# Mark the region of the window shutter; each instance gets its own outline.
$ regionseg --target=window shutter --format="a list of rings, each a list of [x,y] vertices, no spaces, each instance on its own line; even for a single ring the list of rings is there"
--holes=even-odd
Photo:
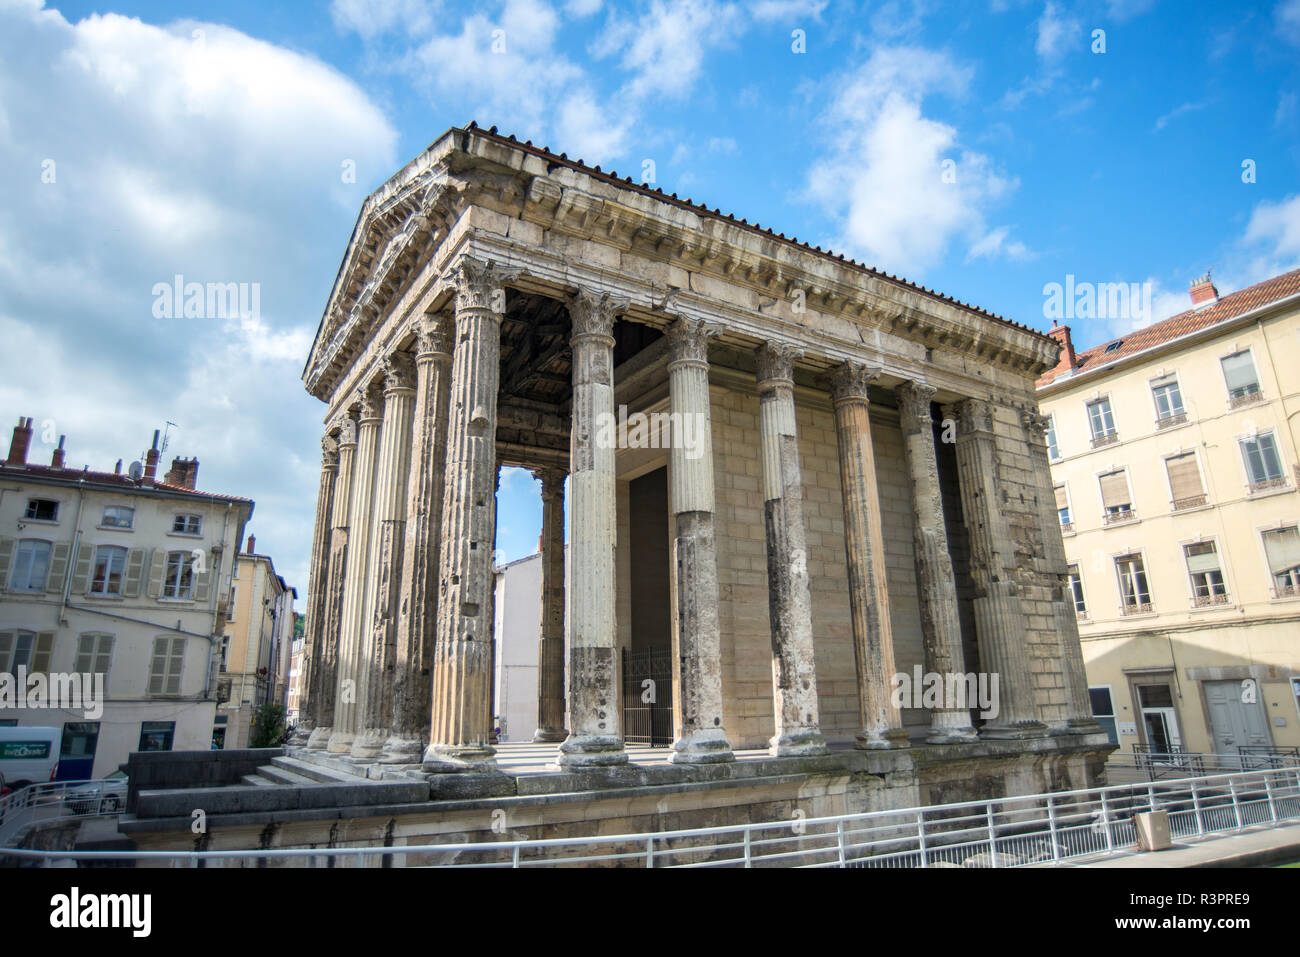
[[[154,549],[149,574],[148,597],[157,598],[161,596],[165,571],[166,571],[167,555],[166,551],[162,549]]]
[[[52,655],[55,632],[51,631],[38,632],[34,646],[30,671],[34,673],[48,674]]]
[[[1279,575],[1300,564],[1300,527],[1292,527],[1263,533],[1270,574]]]
[[[1065,485],[1055,486],[1055,497],[1057,510],[1068,508],[1068,498]]]
[[[71,590],[73,594],[81,595],[86,593],[89,587],[91,570],[94,550],[91,545],[83,543],[78,546]]]
[[[1100,477],[1100,481],[1103,503],[1106,508],[1122,508],[1130,505],[1128,489],[1124,471],[1120,470],[1115,472],[1105,474]]]
[[[172,638],[170,644],[170,653],[167,665],[167,674],[165,688],[165,694],[179,694],[185,646],[185,638]]]
[[[92,634],[83,634],[78,637],[77,657],[74,668],[75,672],[81,674],[92,673],[93,654],[96,636]]]
[[[205,565],[203,572],[194,574],[193,596],[194,600],[200,602],[206,602],[209,596],[211,577],[211,570]]]
[[[1219,570],[1219,563],[1216,549],[1212,549],[1200,554],[1187,554],[1187,562],[1189,571],[1193,574]]]
[[[50,594],[58,594],[62,592],[66,580],[71,548],[70,543],[64,542],[58,542],[52,545],[49,569],[46,587],[46,592]]]
[[[1166,460],[1173,500],[1178,501],[1202,495],[1204,491],[1197,465],[1195,453],[1187,453]]]
[[[0,631],[0,673],[12,673],[12,657],[16,636],[14,631]]]
[[[111,662],[114,639],[112,635],[102,634],[97,637],[96,652],[92,668],[90,670],[92,674],[103,674],[106,683]]]
[[[0,538],[0,589],[8,588],[10,569],[17,542],[11,537]]]
[[[138,597],[144,569],[145,550],[141,548],[130,549],[127,558],[123,588],[124,597]]]
[[[1257,379],[1252,359],[1249,352],[1243,352],[1222,359],[1222,365],[1226,383],[1230,392],[1247,391],[1254,391],[1257,387]]]
[[[163,690],[167,662],[168,638],[155,638],[148,687],[148,694],[153,695],[161,694]]]

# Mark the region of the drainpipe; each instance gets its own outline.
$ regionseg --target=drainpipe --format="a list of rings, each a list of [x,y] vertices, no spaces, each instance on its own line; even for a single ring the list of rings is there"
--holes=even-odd
[[[85,479],[83,471],[83,476],[79,479],[77,512],[74,521],[74,538],[65,575],[65,582],[63,592],[63,609],[70,608],[70,594],[82,532],[80,525],[84,503],[84,485]],[[56,630],[66,622],[62,609],[56,609]]]

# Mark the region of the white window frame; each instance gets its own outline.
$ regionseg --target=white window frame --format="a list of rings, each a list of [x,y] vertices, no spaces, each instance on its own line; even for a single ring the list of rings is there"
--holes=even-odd
[[[125,580],[129,551],[125,546],[108,545],[97,545],[92,556],[91,574],[88,594],[98,596],[121,597]],[[120,556],[121,561],[118,573],[118,582],[116,590],[108,590],[107,586],[111,577],[113,565],[111,561],[104,581],[105,589],[96,590],[96,572],[99,566],[99,559],[101,551],[109,551]]]
[[[17,542],[14,550],[9,580],[7,584],[8,590],[20,594],[43,594],[49,581],[49,573],[52,557],[53,543],[47,540],[31,538],[21,539]],[[18,587],[17,582],[20,568],[19,559],[24,545],[42,545],[46,546],[45,565],[45,572],[38,587],[31,587],[30,568],[32,562],[28,562],[28,577],[26,587]]]
[[[174,516],[171,534],[201,537],[202,533],[203,515],[196,513],[178,513]],[[197,522],[197,527],[192,530],[189,527],[191,519]]]
[[[1188,579],[1190,601],[1193,607],[1202,608],[1209,608],[1231,604],[1231,592],[1224,564],[1224,555],[1217,538],[1212,536],[1182,541],[1179,545]],[[1223,601],[1219,602],[1200,602],[1195,581],[1195,573],[1192,573],[1188,564],[1188,548],[1205,544],[1212,545],[1218,562],[1218,571]]]
[[[134,530],[134,508],[130,506],[116,505],[108,505],[103,508],[99,527],[104,529],[129,530]],[[129,514],[126,525],[115,521],[109,522],[109,511],[120,513],[124,511]]]
[[[1263,392],[1259,374],[1259,367],[1254,358],[1252,346],[1241,349],[1236,349],[1232,352],[1219,358],[1220,373],[1223,378],[1229,403],[1246,399],[1252,396],[1262,396]],[[1227,383],[1226,370],[1223,364],[1225,360],[1244,353],[1249,356],[1256,386],[1255,391],[1245,393],[1241,396],[1234,397]]]
[[[1082,578],[1082,566],[1078,563],[1068,563],[1067,568],[1067,586],[1070,590],[1070,598],[1076,617],[1086,620],[1088,616],[1088,601]],[[1075,594],[1074,583],[1077,578],[1078,584],[1078,595]],[[1081,612],[1078,606],[1081,600],[1084,606]],[[1070,569],[1075,569],[1072,576]]]
[[[1154,602],[1150,574],[1146,566],[1144,550],[1140,549],[1121,553],[1113,556],[1113,565],[1115,570],[1118,593],[1120,599],[1119,606],[1121,615],[1130,616],[1154,612]],[[1141,564],[1141,573],[1146,585],[1146,602],[1139,601],[1133,606],[1126,605],[1124,598],[1125,594],[1123,574],[1120,568],[1120,561],[1137,557]],[[1140,596],[1136,589],[1137,582],[1135,572],[1135,598]],[[1138,609],[1131,612],[1125,610],[1131,607]],[[1141,610],[1144,605],[1149,606],[1147,610]]]
[[[37,522],[49,524],[57,524],[59,520],[59,516],[61,512],[61,500],[35,497],[29,499],[23,514],[21,521],[26,522]],[[29,514],[32,510],[33,505],[38,502],[50,502],[54,504],[54,518],[50,519],[34,517],[33,515]]]
[[[1055,496],[1055,488],[1063,488],[1067,502],[1066,509],[1068,513],[1069,521],[1069,529],[1066,528],[1067,523],[1060,522],[1060,509],[1056,509],[1058,516],[1058,521],[1063,532],[1073,533],[1075,524],[1073,504],[1068,482],[1062,482],[1054,486],[1053,491]]]
[[[1107,525],[1106,518],[1109,514],[1101,484],[1102,477],[1119,471],[1123,473],[1127,489],[1128,507],[1127,513],[1117,512],[1116,515],[1126,515],[1126,518],[1118,520],[1114,524],[1136,520],[1138,515],[1135,503],[1130,471],[1128,465],[1116,467],[1107,466],[1103,471],[1095,472],[1099,499],[1102,506],[1102,519],[1103,527]]]
[[[1252,434],[1238,436],[1238,444],[1242,459],[1242,464],[1247,488],[1252,491],[1261,491],[1275,487],[1286,487],[1286,471],[1278,444],[1275,428],[1256,431]],[[1251,442],[1258,443],[1263,436],[1268,436],[1271,443],[1277,470],[1277,476],[1256,481],[1250,465],[1250,457],[1245,444]],[[1282,484],[1269,486],[1269,483],[1275,483],[1280,480]]]
[[[1058,439],[1055,427],[1055,417],[1053,413],[1047,416],[1048,423],[1045,432],[1045,440],[1048,452],[1049,461],[1055,462],[1061,459]]]
[[[1181,383],[1177,373],[1164,374],[1147,381],[1155,409],[1157,422],[1175,418],[1181,415],[1186,415],[1186,405],[1181,394]],[[1166,379],[1173,379],[1172,386],[1178,396],[1179,408],[1172,411],[1167,415],[1161,415],[1159,400],[1156,393],[1156,383]]]
[[[182,550],[174,550],[166,553],[166,560],[161,598],[167,600],[192,601],[196,576],[195,565],[195,557],[192,551]],[[178,556],[180,560],[179,566],[175,569],[177,579],[173,583],[173,562]],[[188,584],[183,590],[179,584],[188,570]]]
[[[1278,586],[1277,577],[1272,573],[1267,549],[1264,539],[1266,533],[1300,527],[1300,522],[1292,521],[1284,521],[1256,527],[1257,545],[1265,573],[1265,578],[1268,583],[1269,593],[1273,600],[1294,600],[1300,596],[1300,573],[1290,574],[1294,586]],[[1279,595],[1279,591],[1286,587],[1295,587],[1295,594],[1285,594]]]
[[[1090,434],[1093,441],[1117,435],[1117,426],[1115,422],[1114,409],[1108,394],[1086,402],[1085,407],[1088,418]],[[1098,432],[1094,426],[1094,418],[1092,412],[1093,406],[1100,406],[1105,403],[1106,415],[1110,421],[1110,431]]]
[[[1114,724],[1116,743],[1122,745],[1120,729],[1116,707],[1116,697],[1113,690],[1113,686],[1109,684],[1099,684],[1095,685],[1089,684],[1088,689],[1090,700],[1090,711],[1091,709],[1091,693],[1095,690],[1105,690],[1110,700],[1111,713],[1107,715],[1097,715],[1094,710],[1093,714],[1094,718],[1109,718]]]

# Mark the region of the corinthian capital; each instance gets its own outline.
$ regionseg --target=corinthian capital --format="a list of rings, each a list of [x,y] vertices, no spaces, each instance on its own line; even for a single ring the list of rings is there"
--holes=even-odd
[[[971,398],[958,403],[955,407],[959,424],[959,430],[961,434],[970,434],[980,432],[992,433],[994,429],[993,422],[993,407],[991,403],[985,400]]]
[[[793,361],[803,355],[803,351],[792,345],[775,341],[765,343],[756,349],[757,364],[757,377],[760,383],[766,381],[778,381],[793,382]]]
[[[327,434],[322,437],[321,443],[322,453],[322,465],[323,469],[337,468],[339,463],[338,448],[339,442],[333,435]]]
[[[446,314],[424,315],[413,323],[416,340],[416,358],[440,355],[450,357],[454,343],[454,319]]]
[[[931,405],[937,391],[935,387],[923,382],[908,382],[897,387],[895,391],[900,413],[900,423],[905,429],[909,426],[928,425],[931,421]]]
[[[708,340],[722,334],[722,325],[680,315],[668,328],[666,334],[669,342],[670,358],[672,362],[685,361],[708,362]]]
[[[355,445],[357,441],[356,428],[356,421],[349,415],[343,417],[339,425],[339,430],[338,445],[341,446]]]
[[[385,357],[382,364],[384,381],[384,390],[385,394],[402,390],[410,390],[414,388],[414,368],[411,358],[403,353],[393,353]]]
[[[460,259],[452,271],[451,279],[455,283],[457,310],[485,310],[500,318],[505,313],[506,301],[504,283],[517,275],[517,271],[505,270],[494,264],[488,264],[467,256]]]
[[[1027,409],[1021,411],[1022,424],[1027,432],[1041,442],[1046,442],[1046,435],[1050,422],[1050,417],[1039,412]]]
[[[628,299],[616,298],[607,293],[597,294],[583,290],[568,299],[568,309],[572,323],[572,334],[574,338],[585,335],[595,335],[612,338],[613,325],[617,314],[626,310],[629,304]]]
[[[836,371],[832,378],[832,397],[835,402],[841,402],[852,399],[869,400],[869,386],[880,378],[881,369],[852,361],[845,361]]]

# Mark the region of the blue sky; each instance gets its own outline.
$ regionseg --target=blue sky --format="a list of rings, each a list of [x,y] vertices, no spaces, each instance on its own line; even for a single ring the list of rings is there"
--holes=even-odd
[[[1300,1],[1221,4],[1144,0],[936,3],[821,0],[453,3],[395,0],[274,6],[258,3],[71,3],[52,6],[0,0],[0,342],[5,342],[0,411],[31,416],[68,435],[69,462],[100,468],[140,455],[153,428],[178,421],[170,453],[200,457],[200,487],[256,498],[253,532],[305,594],[322,406],[301,389],[300,371],[362,199],[448,127],[474,119],[641,180],[652,170],[655,185],[851,256],[1032,326],[1046,329],[1044,286],[1073,274],[1077,281],[1151,283],[1151,321],[1185,308],[1188,282],[1211,267],[1222,292],[1300,265]],[[152,285],[179,273],[193,280],[259,283],[262,311],[256,321],[159,320],[150,313]],[[499,548],[505,561],[535,550],[540,512],[531,478],[515,472],[502,477]],[[1141,315],[1072,322],[1076,345],[1095,345],[1148,320]],[[355,161],[358,182],[342,183],[339,167]]]

